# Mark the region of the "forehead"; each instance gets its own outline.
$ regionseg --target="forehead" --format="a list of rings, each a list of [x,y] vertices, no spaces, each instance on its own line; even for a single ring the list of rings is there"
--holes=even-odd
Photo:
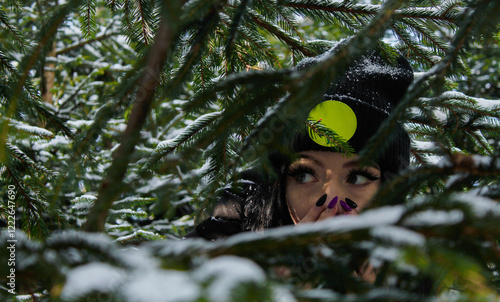
[[[330,162],[348,162],[357,161],[359,158],[359,156],[355,154],[348,156],[344,154],[336,152],[324,151],[303,151],[298,154],[298,160],[320,161],[325,163]]]
[[[359,156],[355,154],[348,156],[344,154],[336,152],[322,151],[304,151],[299,153],[298,159],[294,163],[306,162],[310,162],[319,166],[327,168],[345,168],[360,167]],[[381,170],[376,163],[372,162],[368,166]]]

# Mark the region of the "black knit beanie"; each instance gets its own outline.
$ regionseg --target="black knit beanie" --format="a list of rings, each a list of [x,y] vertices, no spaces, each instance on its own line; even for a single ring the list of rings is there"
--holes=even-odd
[[[411,66],[405,58],[400,56],[395,64],[389,64],[379,55],[373,51],[351,62],[344,75],[332,83],[323,98],[323,102],[314,109],[321,116],[321,104],[330,101],[345,104],[350,113],[355,115],[352,138],[346,138],[348,143],[354,148],[355,152],[359,152],[367,142],[377,131],[382,123],[391,113],[393,109],[401,99],[413,79],[413,72]],[[410,140],[408,134],[400,124],[380,157],[374,161],[380,166],[383,177],[387,177],[391,173],[396,174],[409,164],[410,146]],[[296,134],[293,141],[292,150],[298,152],[310,150],[319,151],[332,151],[331,147],[318,144],[304,131]],[[322,56],[314,58],[308,58],[298,64],[297,69],[302,69],[321,62]]]

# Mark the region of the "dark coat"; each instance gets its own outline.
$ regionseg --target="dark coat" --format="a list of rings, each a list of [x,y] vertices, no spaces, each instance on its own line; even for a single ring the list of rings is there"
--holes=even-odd
[[[245,215],[244,207],[249,198],[256,195],[263,185],[262,177],[253,169],[243,171],[240,175],[237,188],[231,187],[224,188],[218,198],[211,217],[196,225],[195,229],[186,235],[185,238],[203,238],[209,240],[214,240],[230,236],[241,232],[248,231],[245,223],[248,218]]]

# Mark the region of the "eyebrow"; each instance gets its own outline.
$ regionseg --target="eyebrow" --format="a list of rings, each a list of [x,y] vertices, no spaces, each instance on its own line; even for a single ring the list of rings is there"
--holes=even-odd
[[[347,168],[358,167],[360,166],[360,164],[358,160],[353,160],[348,162],[347,162],[343,164],[343,168]],[[380,170],[381,170],[379,166],[376,163],[372,162],[372,163],[365,166],[370,167]]]
[[[299,157],[300,158],[304,158],[312,161],[318,165],[318,166],[323,167],[324,167],[323,163],[318,160],[314,157],[309,155],[304,154],[300,154]]]
[[[309,155],[304,154],[300,154],[299,156],[299,160],[300,159],[304,158],[312,161],[319,166],[324,168],[324,167],[323,163],[314,157]],[[344,163],[342,167],[345,169],[356,167],[358,167],[361,165],[360,164],[359,160],[356,159],[345,163]],[[381,170],[379,166],[379,165],[374,162],[372,162],[372,163],[365,166],[370,167],[380,170]]]

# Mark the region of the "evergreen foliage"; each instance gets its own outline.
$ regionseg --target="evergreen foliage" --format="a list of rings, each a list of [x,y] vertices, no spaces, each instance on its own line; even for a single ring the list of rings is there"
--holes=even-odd
[[[429,301],[494,301],[500,298],[499,258],[500,242],[500,81],[500,1],[494,0],[397,0],[377,1],[275,0],[103,0],[66,0],[24,1],[8,0],[0,5],[0,208],[0,300],[5,301]],[[287,138],[276,130],[286,128],[289,135],[304,125],[307,112],[319,102],[328,84],[345,68],[345,58],[354,57],[369,49],[378,49],[390,63],[399,51],[411,61],[417,76],[401,103],[360,155],[372,158],[382,154],[397,121],[403,121],[412,138],[412,165],[400,175],[384,175],[388,180],[364,214],[304,226],[275,229],[259,234],[242,234],[215,243],[198,240],[179,241],[212,206],[218,189],[236,179],[238,172],[251,166],[269,167],[267,152],[280,148]],[[324,64],[297,71],[292,69],[299,60],[322,53],[341,42]],[[352,274],[369,258],[378,271],[376,283],[368,284]],[[9,293],[10,252],[11,238],[16,238],[15,294]],[[349,152],[348,146],[320,124],[307,124]]]

